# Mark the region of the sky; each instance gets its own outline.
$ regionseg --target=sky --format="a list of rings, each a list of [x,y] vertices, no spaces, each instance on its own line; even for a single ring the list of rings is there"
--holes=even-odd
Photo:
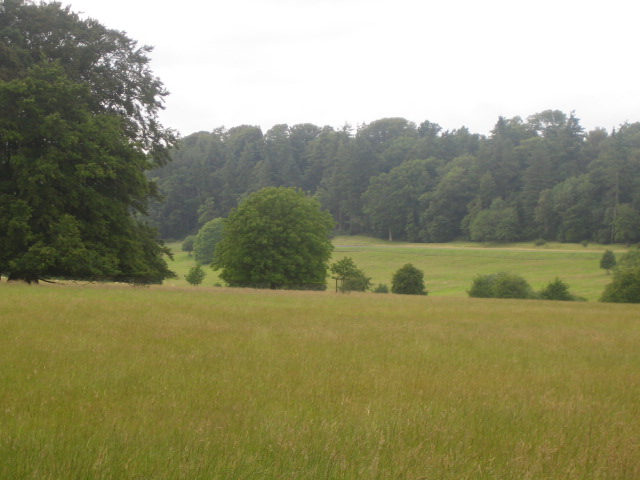
[[[542,0],[533,1],[504,0],[186,0],[169,2],[160,0],[61,0],[62,4],[113,29],[122,30],[139,43],[153,46],[151,68],[171,93],[160,118],[164,126],[174,128],[183,135],[246,124],[260,126],[264,132],[276,124],[310,123],[341,128],[347,123],[354,127],[386,117],[402,117],[419,124],[428,119],[448,131],[465,126],[474,133],[489,134],[499,116],[524,118],[547,109],[574,111],[586,131],[599,127],[609,130],[623,123],[640,121],[640,64],[638,60],[640,3],[635,0]]]

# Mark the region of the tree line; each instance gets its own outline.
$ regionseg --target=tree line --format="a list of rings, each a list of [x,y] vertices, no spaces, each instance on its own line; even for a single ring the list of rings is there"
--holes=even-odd
[[[640,233],[640,123],[624,124],[610,132],[601,128],[586,132],[575,114],[548,110],[527,117],[499,118],[489,136],[472,133],[466,128],[444,131],[438,124],[426,121],[418,125],[403,118],[384,118],[352,129],[347,125],[340,129],[310,124],[276,125],[265,133],[258,127],[245,125],[188,135],[171,152],[172,162],[150,173],[164,200],[153,205],[149,217],[165,238],[179,239],[196,232],[200,226],[215,217],[224,217],[248,194],[267,186],[297,187],[315,196],[334,217],[339,233],[370,234],[394,240],[425,242],[445,242],[460,238],[481,242],[503,242],[540,239],[567,242],[595,241],[601,243],[639,241]]]

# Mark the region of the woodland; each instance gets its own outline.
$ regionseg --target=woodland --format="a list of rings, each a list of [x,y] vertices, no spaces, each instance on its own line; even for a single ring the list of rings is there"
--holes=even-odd
[[[152,204],[148,219],[165,239],[180,239],[197,232],[200,226],[213,218],[226,217],[244,196],[267,186],[296,187],[320,200],[322,207],[333,215],[339,234],[370,234],[383,238],[416,242],[445,242],[462,239],[480,242],[542,241],[628,243],[640,241],[640,123],[626,123],[608,131],[602,128],[585,131],[575,113],[548,110],[525,117],[499,118],[489,136],[472,133],[465,127],[447,131],[427,120],[418,125],[403,118],[383,118],[367,124],[338,128],[310,124],[276,125],[264,133],[259,127],[246,125],[194,133],[182,138],[170,154],[172,161],[148,175],[158,186],[163,201]]]

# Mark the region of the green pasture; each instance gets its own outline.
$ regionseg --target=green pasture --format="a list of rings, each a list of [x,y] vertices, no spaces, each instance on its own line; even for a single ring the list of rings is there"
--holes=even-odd
[[[479,274],[489,274],[504,271],[522,275],[537,291],[557,277],[568,283],[574,293],[591,301],[598,300],[605,286],[612,279],[599,266],[600,259],[605,249],[612,249],[620,255],[625,249],[619,246],[610,246],[549,243],[539,247],[529,243],[498,245],[486,245],[468,242],[461,242],[442,244],[413,244],[398,242],[389,242],[369,237],[355,236],[338,236],[333,239],[335,249],[333,255],[334,261],[345,256],[351,257],[359,268],[372,278],[374,284],[383,283],[390,286],[393,273],[404,264],[411,263],[425,272],[425,284],[431,296],[464,296],[474,277]],[[179,274],[179,278],[167,280],[166,284],[176,286],[187,286],[184,276],[194,263],[193,257],[180,250],[180,243],[171,243],[175,258],[170,267]],[[202,285],[212,286],[220,282],[216,272],[205,266],[207,276]],[[329,278],[328,284],[331,291],[332,282]]]
[[[640,479],[640,311],[637,305],[358,294],[258,291],[244,289],[49,285],[29,286],[0,284],[0,478],[7,479],[380,479]]]

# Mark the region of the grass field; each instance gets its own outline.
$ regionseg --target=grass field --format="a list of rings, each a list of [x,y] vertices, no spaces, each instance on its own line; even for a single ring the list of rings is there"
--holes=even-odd
[[[551,243],[537,247],[532,244],[485,245],[474,243],[423,244],[393,243],[369,237],[341,236],[333,239],[334,246],[334,261],[348,255],[371,278],[374,284],[383,283],[390,286],[393,273],[404,264],[411,263],[424,271],[426,285],[430,295],[464,296],[476,275],[505,271],[521,275],[538,291],[557,276],[569,284],[574,293],[589,300],[597,300],[611,278],[598,265],[605,248],[613,249],[619,254],[625,250],[620,247],[593,245],[585,247],[575,244]],[[193,258],[180,251],[180,243],[169,244],[175,254],[175,260],[169,266],[179,274],[179,278],[167,281],[172,286],[187,286],[184,276],[194,263]],[[203,285],[212,286],[220,282],[217,273],[205,266],[207,274]]]
[[[26,286],[1,283],[0,298],[0,478],[5,479],[483,479],[640,479],[640,310],[637,305],[468,299],[455,296],[417,297],[390,295],[258,291],[200,287]]]

